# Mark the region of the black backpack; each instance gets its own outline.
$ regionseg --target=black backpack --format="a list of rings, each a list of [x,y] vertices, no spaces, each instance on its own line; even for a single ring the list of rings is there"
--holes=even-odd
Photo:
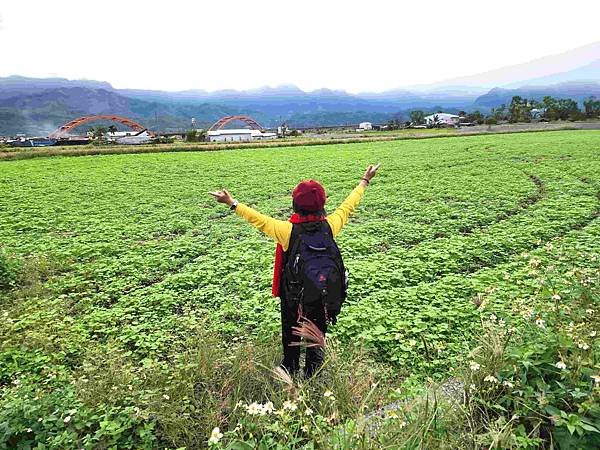
[[[284,255],[283,265],[282,290],[285,300],[293,305],[297,304],[302,306],[303,311],[309,311],[324,307],[327,322],[335,323],[337,316],[346,297],[348,274],[345,269],[339,249],[334,240],[330,225],[325,221],[300,223],[293,225],[288,250]]]

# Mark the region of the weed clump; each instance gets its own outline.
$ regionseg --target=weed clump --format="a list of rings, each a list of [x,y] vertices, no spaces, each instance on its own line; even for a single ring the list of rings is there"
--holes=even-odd
[[[0,247],[0,290],[6,290],[12,288],[16,286],[20,271],[21,265],[17,259],[11,255],[8,254],[5,250]]]

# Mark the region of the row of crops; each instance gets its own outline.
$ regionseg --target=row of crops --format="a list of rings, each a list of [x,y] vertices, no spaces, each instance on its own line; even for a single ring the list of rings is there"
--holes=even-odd
[[[4,319],[0,325],[0,384],[7,399],[16,394],[21,383],[45,381],[49,373],[76,375],[93,354],[120,351],[135,365],[166,360],[200,328],[216,333],[226,343],[250,340],[269,342],[279,333],[279,303],[269,295],[275,245],[207,196],[209,190],[226,187],[236,198],[282,220],[291,214],[290,190],[303,178],[322,180],[328,192],[327,210],[333,210],[354,187],[367,164],[382,161],[382,169],[366,193],[360,208],[338,240],[351,275],[348,302],[333,332],[343,343],[364,344],[379,362],[391,366],[399,376],[446,378],[451,368],[464,361],[474,335],[480,331],[480,303],[494,315],[527,323],[521,314],[525,307],[536,317],[548,306],[539,300],[544,287],[543,274],[536,269],[541,263],[577,268],[592,277],[598,275],[600,247],[599,195],[600,189],[600,135],[596,131],[560,132],[307,147],[239,150],[227,152],[101,156],[4,162],[0,164],[0,235],[3,254],[22,268],[12,288],[0,291]]]

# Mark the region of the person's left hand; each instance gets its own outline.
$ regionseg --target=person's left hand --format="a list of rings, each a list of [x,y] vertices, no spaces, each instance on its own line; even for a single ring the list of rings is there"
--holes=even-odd
[[[363,176],[363,179],[365,179],[369,181],[376,175],[381,163],[376,164],[378,165],[369,165],[366,170]]]
[[[227,190],[223,189],[224,190],[220,191],[209,192],[209,194],[215,197],[216,201],[220,203],[224,203],[230,206],[233,204],[234,200],[233,198]]]

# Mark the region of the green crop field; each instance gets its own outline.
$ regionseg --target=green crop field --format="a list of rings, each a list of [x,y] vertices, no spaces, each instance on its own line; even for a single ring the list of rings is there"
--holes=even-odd
[[[224,348],[272,348],[262,371],[278,363],[279,301],[269,295],[275,244],[209,197],[207,191],[226,187],[235,198],[279,219],[287,219],[291,211],[290,191],[301,179],[314,178],[324,183],[328,194],[327,209],[332,212],[357,183],[367,164],[381,162],[382,167],[338,241],[350,275],[349,297],[331,334],[342,354],[360,347],[372,363],[385,370],[388,385],[446,379],[474,357],[469,353],[486,327],[481,318],[492,315],[518,329],[536,328],[534,320],[545,320],[558,295],[565,300],[578,294],[577,279],[588,289],[587,302],[597,302],[600,261],[600,131],[565,131],[557,132],[212,152],[66,157],[0,162],[0,392],[0,448],[33,448],[33,442],[45,441],[45,448],[127,448],[205,445],[213,425],[233,429],[231,400],[260,401],[265,398],[245,398],[224,390],[211,420],[194,422],[194,396],[211,382],[194,380],[195,389],[184,398],[177,385],[188,361],[181,361],[197,336],[210,336],[203,345]],[[586,377],[599,367],[600,343],[594,335],[585,341],[590,346]],[[161,421],[161,408],[173,407],[187,422]],[[197,424],[202,443],[179,430]],[[581,320],[593,329],[599,323]],[[551,286],[547,273],[555,273]]]

